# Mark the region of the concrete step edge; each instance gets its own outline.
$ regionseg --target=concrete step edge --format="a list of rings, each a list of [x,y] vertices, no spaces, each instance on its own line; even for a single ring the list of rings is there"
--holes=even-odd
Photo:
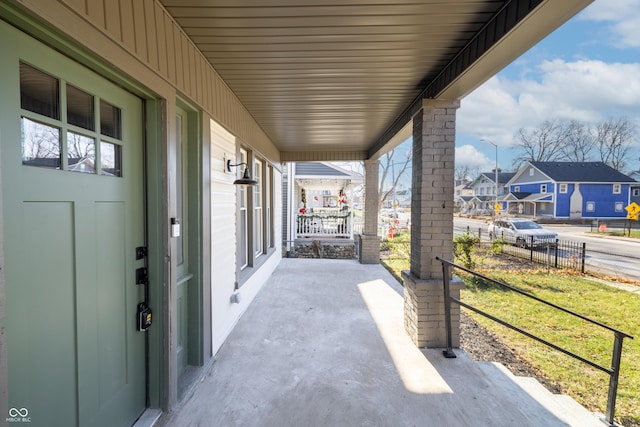
[[[505,366],[498,362],[478,362],[478,365],[483,372],[491,377],[496,368],[525,392],[531,396],[537,401],[557,414],[572,414],[567,418],[572,420],[571,425],[583,425],[604,426],[604,416],[599,413],[595,413],[588,410],[568,395],[552,393],[535,378],[515,375]]]

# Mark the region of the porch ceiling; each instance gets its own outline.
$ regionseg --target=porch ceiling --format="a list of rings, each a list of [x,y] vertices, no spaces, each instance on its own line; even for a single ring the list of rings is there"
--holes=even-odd
[[[191,0],[160,0],[282,152],[359,152],[364,157],[375,157],[403,127],[406,137],[410,118],[420,108],[422,98],[458,99],[474,89],[588,4],[592,0],[420,0],[402,1],[380,0]]]

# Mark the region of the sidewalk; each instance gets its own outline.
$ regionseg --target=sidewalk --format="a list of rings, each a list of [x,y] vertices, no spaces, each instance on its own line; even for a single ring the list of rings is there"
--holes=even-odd
[[[445,359],[438,349],[420,350],[414,346],[404,331],[402,288],[381,265],[363,265],[349,260],[284,259],[253,302],[219,352],[213,365],[176,411],[162,421],[165,426],[446,426],[534,427],[547,426],[604,426],[598,418],[565,396],[553,395],[534,381],[515,377],[497,364],[474,362],[461,350],[456,350],[457,359]]]

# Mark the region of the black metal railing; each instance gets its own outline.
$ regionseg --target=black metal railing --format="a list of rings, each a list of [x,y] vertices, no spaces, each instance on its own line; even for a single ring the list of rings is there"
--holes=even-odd
[[[502,235],[498,238],[487,233],[483,233],[481,226],[476,232],[467,226],[466,233],[478,238],[478,247],[482,246],[489,242],[495,244],[496,242],[501,243],[501,249],[503,253],[558,269],[569,269],[585,273],[586,265],[586,243],[565,240],[553,239],[540,240],[539,238],[535,239],[531,236],[527,238],[516,238]]]
[[[506,236],[502,236],[500,240],[502,243],[502,250],[504,253],[556,268],[576,270],[584,274],[586,261],[586,243],[554,239],[550,239],[544,240],[536,239],[532,236],[526,239]]]
[[[452,345],[451,302],[455,303],[515,331],[582,362],[596,369],[606,373],[610,376],[605,419],[611,426],[615,425],[614,418],[623,342],[624,338],[634,339],[632,336],[602,323],[547,301],[507,284],[483,275],[447,260],[435,257],[442,263],[443,275],[445,310],[445,319],[447,346],[443,353],[446,358],[456,358]],[[558,310],[614,333],[614,340],[612,354],[611,367],[608,368],[576,354],[531,333],[459,300],[450,295],[450,277],[452,277],[452,268],[458,269],[486,281],[515,292]]]

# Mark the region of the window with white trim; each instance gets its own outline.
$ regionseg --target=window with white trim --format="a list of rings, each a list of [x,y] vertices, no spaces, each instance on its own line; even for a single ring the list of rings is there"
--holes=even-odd
[[[636,188],[632,189],[632,196],[636,197],[640,196],[640,188]]]
[[[624,208],[624,203],[622,202],[615,202],[615,211],[618,212],[623,212]]]
[[[532,166],[529,170],[529,176],[534,176],[535,172],[533,167]]]
[[[622,185],[620,184],[613,184],[613,194],[621,194],[622,190]]]
[[[514,186],[514,190],[512,191],[516,192],[520,192],[520,186]]]
[[[238,262],[241,270],[245,268],[249,265],[249,243],[248,238],[249,234],[248,207],[248,187],[240,184],[239,189],[239,215],[238,219],[239,223],[238,242]],[[245,149],[240,149],[239,152],[238,163],[247,163],[248,153]],[[243,170],[242,166],[237,168],[238,172],[238,178],[240,178]]]
[[[543,193],[547,193],[547,184],[541,184],[540,188],[540,192]]]
[[[274,225],[272,218],[273,194],[273,166],[267,165],[266,173],[265,178],[265,223],[266,247],[270,248],[274,247],[273,240]]]
[[[238,264],[239,272],[248,271],[262,262],[262,256],[268,253],[269,249],[275,247],[274,238],[274,232],[275,228],[273,210],[274,203],[273,198],[274,191],[273,187],[275,168],[264,159],[259,157],[249,149],[240,148],[237,153],[237,163],[246,163],[251,176],[258,184],[254,186],[238,186],[238,223],[237,227],[238,249]],[[241,177],[244,172],[244,167],[237,167],[237,178]]]
[[[564,194],[568,193],[568,184],[564,183],[566,184],[559,184],[559,193]]]
[[[585,205],[585,211],[588,212],[595,212],[595,205],[596,207],[595,201],[587,201]]]
[[[263,177],[264,163],[260,160],[256,159],[254,163],[253,172],[253,178],[258,181],[258,185],[252,187],[253,191],[253,220],[254,252],[257,257],[264,253],[264,230],[265,232],[264,221],[265,221],[263,207],[263,191],[264,181]]]

